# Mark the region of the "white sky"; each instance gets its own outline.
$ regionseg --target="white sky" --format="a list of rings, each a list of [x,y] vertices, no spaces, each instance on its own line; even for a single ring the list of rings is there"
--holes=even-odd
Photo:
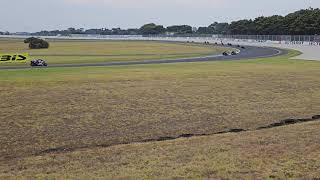
[[[320,8],[320,0],[0,0],[1,9],[0,14],[0,31],[6,31],[17,32],[27,31],[31,32],[43,30],[65,29],[69,27],[84,28],[100,28],[104,27],[108,28],[117,27],[125,28],[138,27],[146,23],[152,22],[164,25],[186,24],[194,26],[206,26],[215,21],[224,22],[228,22],[245,18],[254,18],[258,16],[267,16],[276,14],[281,15],[285,15],[296,10],[309,7]]]

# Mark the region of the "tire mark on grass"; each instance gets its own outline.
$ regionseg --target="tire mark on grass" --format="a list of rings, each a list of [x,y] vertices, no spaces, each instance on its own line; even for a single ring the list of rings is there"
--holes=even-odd
[[[252,131],[256,131],[265,129],[269,129],[296,124],[309,122],[316,121],[320,121],[320,115],[315,115],[310,118],[304,118],[298,119],[300,118],[293,119],[295,118],[281,120],[275,123],[270,124],[266,126],[262,126],[255,129],[244,129],[240,128],[228,129],[227,130],[213,133],[193,134],[182,134],[178,136],[165,136],[138,141],[119,143],[104,145],[92,145],[80,147],[60,147],[47,149],[33,154],[35,156],[40,156],[48,154],[56,154],[70,152],[86,149],[99,147],[104,148],[110,147],[118,145],[123,145],[135,143],[143,143],[154,142],[167,141],[174,140],[182,138],[188,138],[195,137],[208,136],[221,134],[232,133],[238,133]]]

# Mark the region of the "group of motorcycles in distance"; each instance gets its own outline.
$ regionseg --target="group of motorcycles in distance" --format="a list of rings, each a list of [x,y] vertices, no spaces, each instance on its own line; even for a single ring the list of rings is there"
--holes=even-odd
[[[240,53],[237,51],[226,51],[221,54],[224,56],[236,55]],[[225,45],[222,41],[220,43],[216,42],[213,44],[218,45],[225,46]],[[236,45],[237,48],[245,49],[245,48],[244,46]],[[230,43],[228,43],[226,44],[226,45],[231,47],[234,45]],[[204,44],[209,45],[210,43],[211,42],[205,41]]]
[[[226,51],[222,53],[222,55],[227,56],[232,55],[236,55],[240,53],[237,51],[232,51],[230,52]],[[236,45],[237,48],[245,49],[245,47],[244,46]],[[231,47],[234,45],[230,43],[229,43],[226,45]],[[224,46],[225,45],[221,40],[221,45]],[[217,41],[215,44],[218,45]]]

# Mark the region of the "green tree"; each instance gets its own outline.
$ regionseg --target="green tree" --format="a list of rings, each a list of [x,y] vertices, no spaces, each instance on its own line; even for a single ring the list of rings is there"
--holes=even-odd
[[[250,19],[251,20],[244,19],[246,20],[241,20],[232,22],[229,27],[229,32],[232,34],[254,34],[256,33],[255,26],[252,20]]]
[[[255,29],[256,30],[255,34],[266,34],[266,35],[270,34],[275,35],[284,34],[285,30],[285,27],[283,23],[284,21],[284,17],[275,15],[274,16],[266,17],[259,17],[255,19],[253,23],[254,23]]]
[[[210,26],[208,27],[213,29],[213,34],[227,34],[229,30],[229,24],[227,23],[222,23],[214,22],[213,24],[209,25]]]
[[[214,29],[209,27],[199,27],[197,31],[197,34],[214,34]]]
[[[167,32],[172,32],[178,34],[191,34],[193,33],[192,28],[191,26],[187,25],[173,25],[175,26],[171,26],[167,27]]]
[[[148,35],[161,34],[166,32],[165,28],[161,25],[157,25],[153,23],[149,23],[151,24],[146,24],[141,27],[140,30],[141,34],[146,35]]]
[[[284,22],[287,32],[292,35],[299,35],[297,34],[305,35],[309,35],[320,34],[320,9],[316,9],[308,8],[310,9],[306,9],[298,11],[291,13],[284,17]]]

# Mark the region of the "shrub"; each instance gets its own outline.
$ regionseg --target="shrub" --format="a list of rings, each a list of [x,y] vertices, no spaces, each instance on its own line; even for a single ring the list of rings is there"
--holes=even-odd
[[[49,43],[46,41],[45,40],[33,37],[31,37],[26,39],[25,38],[24,43],[29,43],[29,48],[32,49],[45,49],[49,48]]]

